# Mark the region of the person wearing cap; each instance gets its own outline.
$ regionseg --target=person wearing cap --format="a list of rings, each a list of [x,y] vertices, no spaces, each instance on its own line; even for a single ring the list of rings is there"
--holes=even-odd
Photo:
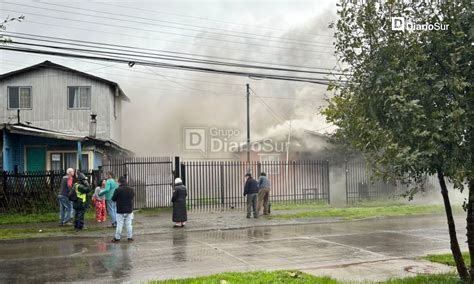
[[[128,186],[127,182],[126,177],[122,176],[118,179],[119,187],[115,190],[111,200],[116,203],[116,218],[117,222],[115,236],[112,240],[112,242],[118,242],[121,240],[121,236],[124,223],[127,230],[127,240],[132,243],[133,239],[133,231],[132,222],[134,218],[133,210],[134,190]]]
[[[187,220],[186,198],[187,194],[187,190],[182,180],[179,177],[175,179],[175,186],[172,198],[173,210],[172,219],[175,223],[174,227],[180,227],[178,228],[184,227]]]
[[[84,227],[84,220],[85,212],[87,208],[87,194],[91,191],[89,184],[85,175],[81,172],[77,172],[76,182],[73,185],[72,190],[75,192],[69,197],[72,202],[73,200],[73,207],[75,211],[74,226],[75,230],[78,231],[82,230]]]
[[[259,189],[257,181],[252,177],[251,173],[247,173],[245,176],[247,179],[244,188],[244,194],[247,198],[247,218],[251,218],[251,214],[253,211],[253,214],[254,218],[258,218],[257,204],[258,194]]]

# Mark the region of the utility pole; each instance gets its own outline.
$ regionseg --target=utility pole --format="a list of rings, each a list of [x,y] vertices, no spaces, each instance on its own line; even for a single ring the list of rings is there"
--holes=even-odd
[[[247,94],[247,135],[247,162],[248,166],[250,167],[250,98],[249,100],[250,94],[250,88],[249,84],[246,84]],[[251,169],[249,167],[249,170]]]

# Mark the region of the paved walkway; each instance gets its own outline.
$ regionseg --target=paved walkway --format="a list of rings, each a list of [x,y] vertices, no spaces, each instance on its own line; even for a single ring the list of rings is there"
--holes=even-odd
[[[0,282],[63,281],[89,282],[96,279],[105,282],[138,282],[153,279],[163,279],[187,277],[230,271],[298,269],[317,275],[330,275],[339,279],[364,280],[378,280],[396,276],[407,276],[417,274],[450,271],[448,267],[415,260],[416,256],[437,253],[449,252],[449,240],[445,218],[441,216],[425,216],[377,219],[349,222],[330,222],[315,224],[264,226],[241,229],[223,230],[235,213],[228,213],[215,217],[191,215],[193,220],[186,229],[171,229],[168,220],[162,220],[168,227],[160,228],[154,233],[144,225],[138,230],[135,243],[110,244],[110,234],[93,236],[96,232],[87,233],[87,238],[70,237],[69,239],[51,240],[46,239],[9,242],[0,242]],[[245,225],[274,222],[266,220],[248,220],[239,214],[239,222]],[[221,220],[222,224],[213,223],[216,229],[201,231],[200,224],[210,224],[206,220]],[[462,219],[458,219],[460,243],[464,241],[462,233]],[[146,216],[138,222],[146,222]],[[140,231],[149,233],[141,236]]]
[[[326,218],[297,219],[291,220],[266,218],[264,215],[257,219],[247,219],[244,211],[235,209],[237,210],[217,211],[196,211],[188,212],[188,217],[189,221],[184,230],[190,231],[225,230],[234,229],[242,229],[263,226],[288,225],[302,224],[323,223],[343,221],[341,218]],[[150,212],[146,213],[139,212],[135,212],[134,227],[134,231],[137,236],[141,235],[150,234],[171,233],[175,231],[174,224],[171,220],[171,212],[162,212],[150,214]],[[86,220],[86,226],[91,230],[85,230],[75,234],[75,236],[86,237],[98,237],[113,236],[114,229],[108,227],[109,223],[97,223],[91,220]],[[58,224],[54,222],[47,223],[25,224],[0,225],[0,228],[32,228],[40,230],[47,228],[57,228]],[[273,217],[277,214],[284,214],[308,210],[307,208],[300,210],[279,210],[274,212]],[[72,227],[64,227],[64,231],[74,231]],[[41,233],[36,236],[41,238]],[[69,234],[63,237],[68,238]]]

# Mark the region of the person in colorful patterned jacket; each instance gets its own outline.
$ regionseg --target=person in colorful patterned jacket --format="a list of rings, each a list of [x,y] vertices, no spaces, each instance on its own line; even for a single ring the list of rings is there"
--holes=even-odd
[[[101,222],[106,222],[106,210],[105,197],[101,196],[99,196],[99,192],[104,189],[106,184],[106,180],[102,179],[96,189],[92,198],[93,205],[95,206],[96,212],[96,222],[102,223]]]

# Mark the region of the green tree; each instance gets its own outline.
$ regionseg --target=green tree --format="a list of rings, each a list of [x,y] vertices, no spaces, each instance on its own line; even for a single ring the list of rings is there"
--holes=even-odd
[[[328,121],[339,127],[335,134],[335,138],[364,153],[383,178],[387,180],[401,180],[407,183],[420,183],[425,175],[437,175],[445,206],[451,242],[451,249],[461,278],[467,281],[474,272],[474,168],[473,161],[474,145],[473,141],[474,109],[472,86],[473,68],[472,64],[473,52],[471,24],[473,19],[469,0],[456,1],[381,1],[369,1],[363,4],[355,3],[361,1],[343,1],[338,4],[339,19],[329,27],[335,27],[335,41],[336,54],[350,75],[340,79],[348,80],[346,84],[334,84],[328,88],[337,91],[324,112]],[[467,181],[469,190],[469,198],[466,204],[467,214],[467,235],[471,260],[470,274],[464,264],[458,242],[445,179],[449,179],[457,189],[463,190]],[[392,17],[404,17],[406,22],[448,25],[439,30],[392,30]],[[415,194],[416,190],[409,193]]]

